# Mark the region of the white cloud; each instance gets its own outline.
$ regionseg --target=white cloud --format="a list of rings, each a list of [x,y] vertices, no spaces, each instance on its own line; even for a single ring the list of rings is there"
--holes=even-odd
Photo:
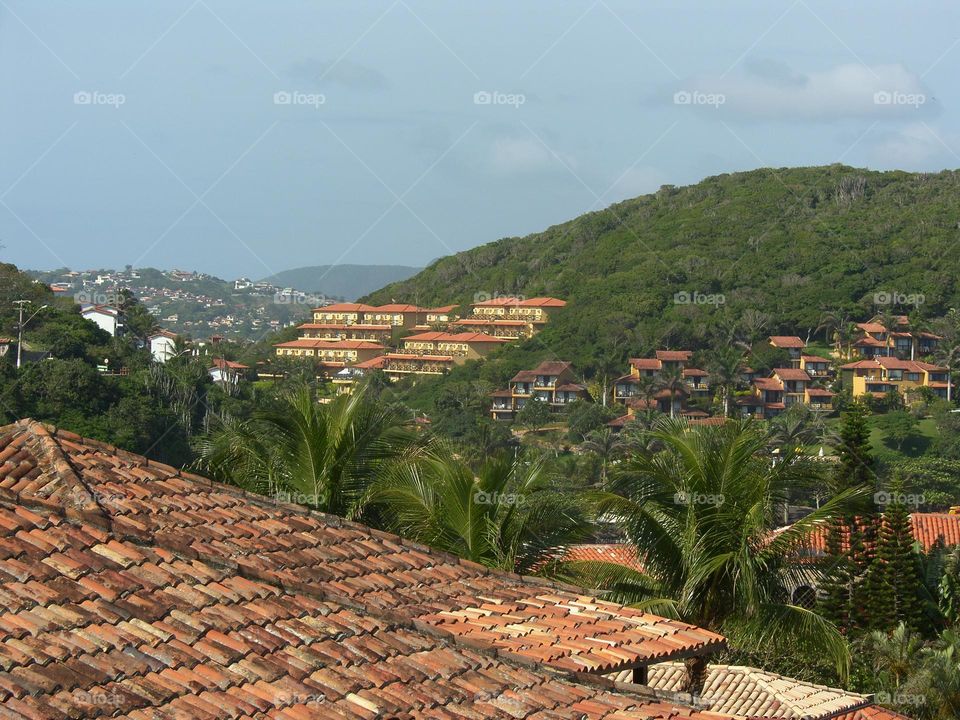
[[[877,166],[913,170],[929,170],[960,166],[960,137],[924,123],[912,123],[897,131],[883,134],[871,149],[872,160]]]
[[[504,174],[532,173],[562,169],[564,164],[573,170],[576,166],[575,160],[570,156],[557,152],[556,155],[535,138],[499,137],[494,140],[490,148],[489,165],[494,172]]]
[[[702,75],[681,81],[666,100],[682,107],[691,107],[702,112],[762,119],[830,120],[844,118],[928,118],[940,111],[938,103],[916,74],[897,64],[868,67],[861,64],[843,64],[821,71],[798,73],[785,64],[773,61],[754,61],[745,64],[742,72],[721,76]]]

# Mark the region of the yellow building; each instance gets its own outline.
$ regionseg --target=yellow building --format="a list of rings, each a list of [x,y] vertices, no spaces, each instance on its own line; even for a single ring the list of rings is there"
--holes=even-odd
[[[509,420],[530,401],[544,402],[554,411],[561,411],[577,400],[589,400],[590,396],[585,386],[577,383],[570,363],[559,361],[545,361],[532,370],[518,372],[510,381],[509,389],[492,393],[491,415],[493,419]]]
[[[868,359],[883,356],[891,356],[907,360],[913,360],[931,354],[937,347],[942,338],[935,334],[923,331],[910,331],[907,316],[896,316],[896,327],[891,330],[875,320],[864,323],[856,323],[860,336],[853,344],[853,348],[860,356]]]
[[[857,361],[841,366],[843,385],[851,390],[854,398],[867,394],[883,395],[893,389],[903,396],[922,387],[926,387],[939,397],[946,398],[950,372],[946,368],[920,361],[904,360],[894,357],[881,356]]]
[[[514,297],[497,297],[489,300],[473,304],[473,317],[479,319],[493,319],[520,320],[537,327],[547,322],[552,314],[566,305],[565,301],[559,299],[547,297],[540,297],[525,299]]]
[[[328,365],[348,365],[369,360],[382,354],[385,347],[378,343],[347,340],[340,341],[301,338],[299,339],[274,345],[277,357],[286,357],[309,358]]]
[[[507,342],[507,339],[474,332],[452,333],[437,331],[431,331],[409,336],[403,339],[401,354],[450,356],[456,364],[461,364],[469,359],[478,359],[484,357]]]
[[[344,340],[353,340],[384,343],[391,338],[394,326],[388,325],[317,323],[306,323],[298,327],[301,339]]]

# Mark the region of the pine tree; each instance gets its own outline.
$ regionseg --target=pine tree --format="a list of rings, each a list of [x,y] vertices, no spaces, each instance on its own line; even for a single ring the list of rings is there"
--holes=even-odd
[[[876,515],[874,506],[864,503],[852,509],[828,529],[826,545],[829,567],[822,587],[822,612],[830,620],[848,632],[870,626],[871,607],[867,601],[869,592],[868,571],[871,566],[876,539]],[[867,410],[861,402],[855,401],[842,416],[842,422],[837,449],[839,461],[832,483],[834,493],[854,488],[874,485],[874,462],[870,450]]]
[[[896,479],[890,486],[890,501],[884,511],[879,527],[875,556],[869,569],[867,586],[870,594],[867,600],[870,615],[869,622],[874,629],[889,630],[902,622],[915,631],[921,630],[922,610],[918,589],[923,585],[919,562],[914,550],[915,541],[909,511],[904,501],[903,483]]]

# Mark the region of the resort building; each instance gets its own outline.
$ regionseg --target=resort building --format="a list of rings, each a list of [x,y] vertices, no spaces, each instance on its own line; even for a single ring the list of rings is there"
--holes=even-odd
[[[788,353],[790,359],[791,367],[796,368],[801,368],[801,358],[806,344],[799,336],[770,336],[769,340],[769,344],[774,347],[784,350]]]
[[[657,350],[653,358],[630,358],[630,373],[614,380],[612,395],[614,401],[625,403],[631,398],[635,398],[652,390],[658,390],[658,406],[666,402],[665,412],[669,412],[670,394],[657,388],[657,383],[665,373],[674,372],[679,369],[683,378],[684,392],[678,393],[684,397],[684,406],[686,397],[710,397],[711,391],[708,372],[690,365],[693,353],[687,350]]]
[[[517,412],[531,401],[546,402],[553,411],[561,411],[577,400],[589,400],[590,396],[585,386],[577,383],[571,364],[567,362],[555,361],[545,361],[532,370],[521,371],[511,379],[508,389],[498,391],[492,394],[491,415],[493,419],[504,420],[514,419]]]
[[[477,319],[483,319],[520,320],[533,326],[534,331],[547,322],[554,313],[566,306],[566,301],[549,297],[540,297],[525,299],[512,297],[498,297],[472,304],[473,317]]]
[[[301,339],[344,340],[353,340],[371,342],[384,343],[391,339],[394,327],[388,324],[346,324],[324,323],[308,323],[298,326]]]
[[[755,378],[752,383],[750,394],[736,398],[736,403],[743,416],[761,419],[771,419],[793,405],[802,404],[819,411],[832,411],[832,400],[835,394],[828,389],[812,387],[813,380],[807,372],[798,368],[775,368],[768,378]]]
[[[431,355],[450,356],[456,364],[461,364],[467,360],[482,358],[509,341],[507,339],[476,332],[453,333],[438,331],[429,331],[408,336],[402,340],[402,346],[399,352],[406,355]]]
[[[822,380],[831,379],[834,374],[830,360],[822,357],[812,355],[802,354],[800,358],[799,368],[807,373],[814,380]]]
[[[850,389],[854,398],[869,394],[880,396],[893,390],[904,396],[916,392],[922,387],[927,387],[934,395],[946,399],[950,375],[947,368],[920,361],[903,360],[895,357],[883,356],[876,356],[871,359],[865,359],[846,364],[840,368],[844,388]]]
[[[369,360],[381,354],[386,347],[378,343],[349,340],[333,341],[329,340],[302,338],[274,345],[277,357],[289,357],[312,358],[324,364],[334,366],[341,366]]]
[[[896,316],[896,328],[889,329],[875,319],[869,322],[856,323],[860,335],[853,344],[853,348],[859,356],[868,359],[878,357],[895,357],[901,359],[914,360],[929,355],[935,351],[942,337],[926,331],[910,332],[908,316]]]
[[[428,311],[411,304],[390,304],[379,306],[375,306],[359,303],[339,303],[316,308],[313,311],[313,321],[317,324],[352,325],[356,324],[377,325],[412,328],[425,319]]]

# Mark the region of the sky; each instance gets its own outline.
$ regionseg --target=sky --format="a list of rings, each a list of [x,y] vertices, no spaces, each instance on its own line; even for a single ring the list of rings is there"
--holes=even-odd
[[[661,186],[690,184],[710,175],[767,167],[845,164],[867,168],[930,171],[960,167],[960,4],[944,2],[775,0],[718,2],[609,0],[371,0],[254,2],[222,0],[0,0],[0,260],[33,269],[145,266],[199,270],[225,278],[260,277],[298,266],[341,263],[414,265],[501,238],[525,235]]]

